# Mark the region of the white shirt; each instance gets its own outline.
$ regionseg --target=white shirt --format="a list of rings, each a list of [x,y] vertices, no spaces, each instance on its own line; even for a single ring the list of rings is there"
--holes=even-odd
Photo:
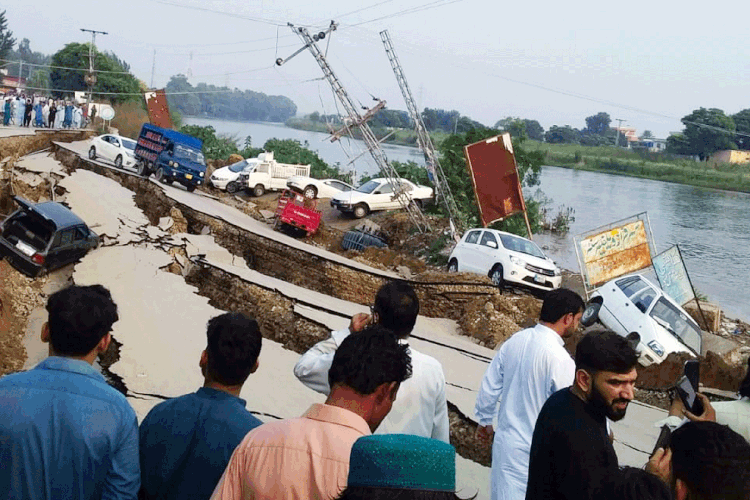
[[[535,424],[542,407],[551,394],[573,384],[575,373],[575,363],[563,346],[563,339],[555,332],[542,324],[518,332],[504,343],[494,357],[482,380],[475,407],[475,414],[481,426],[493,424],[493,417],[497,415],[492,457],[491,487],[493,500],[525,500],[528,473],[530,448]]]
[[[449,443],[449,426],[445,388],[445,378],[441,364],[434,358],[409,348],[412,366],[412,376],[401,384],[391,410],[375,432],[377,434],[391,434],[402,433],[437,439]],[[328,375],[336,349],[350,333],[348,329],[331,332],[331,338],[318,343],[300,357],[294,368],[294,374],[303,384],[317,392],[328,395],[330,391]]]

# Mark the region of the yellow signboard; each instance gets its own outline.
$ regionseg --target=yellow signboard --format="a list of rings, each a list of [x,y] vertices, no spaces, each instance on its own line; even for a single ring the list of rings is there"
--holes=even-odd
[[[642,219],[621,226],[610,229],[588,237],[579,241],[579,246],[589,285],[597,286],[619,276],[646,268],[651,265],[651,253],[645,225]]]

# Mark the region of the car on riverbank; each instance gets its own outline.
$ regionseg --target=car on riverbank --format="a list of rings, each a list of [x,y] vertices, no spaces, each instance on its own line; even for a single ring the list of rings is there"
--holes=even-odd
[[[496,286],[501,287],[508,283],[545,291],[559,288],[562,281],[562,272],[548,256],[533,242],[525,238],[509,233],[492,229],[476,228],[466,232],[450,254],[448,264],[448,272],[471,272],[488,276]]]
[[[385,178],[374,178],[352,191],[335,194],[331,199],[330,205],[343,213],[349,213],[359,219],[374,211],[385,210],[393,210],[402,208],[400,201],[396,195],[404,196],[409,203],[414,203],[421,206],[432,200],[434,194],[432,188],[420,185],[416,185],[405,179],[400,179],[392,182]]]
[[[134,154],[136,143],[134,140],[114,134],[106,134],[92,138],[88,153],[88,157],[92,160],[101,159],[111,162],[118,168],[129,167],[133,167],[136,161]]]
[[[611,280],[600,287],[594,292],[585,309],[581,319],[582,326],[588,326],[598,321],[608,328],[625,337],[636,331],[640,337],[638,345],[639,361],[644,366],[661,363],[671,353],[688,353],[694,356],[700,355],[702,348],[702,333],[700,327],[684,309],[658,287],[639,273]]]
[[[49,202],[34,204],[16,195],[14,199],[20,208],[0,224],[0,258],[6,258],[13,267],[29,277],[36,277],[44,272],[53,270],[79,260],[91,250],[99,245],[99,237],[76,215],[61,203]]]
[[[230,193],[235,193],[245,188],[237,181],[242,173],[251,171],[260,160],[255,159],[245,159],[227,166],[219,168],[212,173],[209,179],[211,184],[216,188],[221,190],[225,190]]]
[[[336,195],[354,190],[354,187],[342,181],[335,179],[325,179],[321,180],[312,178],[307,176],[293,176],[287,180],[287,186],[292,189],[302,194],[308,199],[321,198],[332,198]]]

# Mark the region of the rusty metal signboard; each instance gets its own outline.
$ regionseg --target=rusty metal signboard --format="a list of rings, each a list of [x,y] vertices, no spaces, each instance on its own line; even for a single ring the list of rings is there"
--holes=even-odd
[[[150,123],[156,126],[169,129],[173,128],[166,96],[164,89],[161,89],[145,93],[144,96],[146,101]]]
[[[653,238],[647,214],[643,213],[627,219],[594,229],[575,237],[575,244],[576,252],[587,295],[600,285],[617,277],[649,267],[652,263],[652,256],[655,252]]]
[[[673,299],[681,306],[689,302],[696,297],[678,246],[675,245],[663,252],[653,258],[653,262],[654,270],[663,291]]]
[[[504,134],[489,138],[465,147],[465,153],[468,169],[473,185],[482,223],[485,227],[494,222],[520,212],[525,212],[526,208],[522,193],[510,134]]]

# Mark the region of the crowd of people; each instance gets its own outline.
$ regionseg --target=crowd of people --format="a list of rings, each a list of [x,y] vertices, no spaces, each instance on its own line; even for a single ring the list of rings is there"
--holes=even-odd
[[[263,335],[257,321],[241,313],[225,313],[208,320],[205,347],[198,360],[204,383],[196,392],[165,401],[153,407],[139,425],[134,410],[122,394],[108,385],[93,363],[110,346],[112,325],[119,320],[117,307],[108,290],[100,285],[70,286],[51,295],[47,303],[48,321],[42,326],[41,339],[49,344],[49,357],[31,370],[0,378],[0,497],[12,499],[369,499],[456,499],[456,451],[450,442],[444,373],[439,361],[410,347],[408,340],[419,314],[419,299],[409,283],[394,280],[377,291],[370,314],[355,314],[347,329],[336,331],[302,355],[293,370],[299,381],[326,397],[299,417],[263,423],[249,412],[239,394],[248,378],[259,368]],[[477,438],[493,443],[491,494],[493,499],[585,499],[624,500],[679,499],[750,500],[750,444],[732,428],[744,411],[735,406],[721,409],[730,426],[717,423],[717,411],[705,397],[703,414],[691,415],[676,401],[669,415],[674,429],[669,445],[657,450],[642,469],[618,466],[610,424],[625,417],[637,376],[637,352],[629,340],[609,331],[587,333],[576,345],[574,358],[563,348],[563,340],[577,331],[584,301],[571,290],[561,289],[546,294],[537,326],[516,333],[498,349],[483,378],[476,401]],[[747,395],[736,404],[748,404]]]
[[[96,118],[96,107],[92,106],[90,118],[86,106],[72,100],[55,99],[49,96],[16,94],[7,94],[1,97],[3,103],[0,109],[2,116],[2,122],[4,126],[11,126],[59,129],[74,129],[85,128],[87,124]]]

